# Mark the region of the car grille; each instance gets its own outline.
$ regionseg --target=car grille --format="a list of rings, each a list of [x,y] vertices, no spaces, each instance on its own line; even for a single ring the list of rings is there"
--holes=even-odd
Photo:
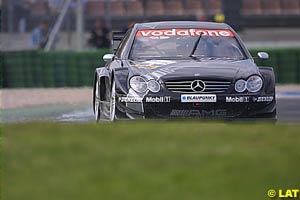
[[[199,80],[200,79],[197,79],[193,80],[171,80],[165,81],[165,85],[169,91],[181,93],[222,93],[226,92],[231,84],[231,82],[230,81],[208,80],[200,80],[203,81],[205,84],[205,89],[201,92],[192,90],[191,85],[193,81]]]

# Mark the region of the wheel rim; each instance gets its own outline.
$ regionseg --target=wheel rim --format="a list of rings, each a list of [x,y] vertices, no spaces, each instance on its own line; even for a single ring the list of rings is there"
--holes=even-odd
[[[110,121],[114,121],[115,117],[115,81],[113,81],[111,92],[110,107]]]
[[[94,112],[95,120],[98,121],[99,121],[100,118],[99,113],[99,85],[97,80],[96,84],[95,93],[95,97]]]
[[[95,120],[98,121],[99,121],[100,117],[99,116],[99,104],[97,101],[95,104]]]

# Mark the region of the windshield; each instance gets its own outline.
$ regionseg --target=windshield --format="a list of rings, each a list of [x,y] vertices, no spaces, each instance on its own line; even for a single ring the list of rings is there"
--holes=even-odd
[[[156,30],[150,29],[152,30],[141,30],[137,31],[133,45],[130,54],[130,59],[170,59],[192,58],[197,59],[225,59],[240,60],[246,58],[242,49],[233,34],[230,30],[216,30],[194,29],[172,29]]]

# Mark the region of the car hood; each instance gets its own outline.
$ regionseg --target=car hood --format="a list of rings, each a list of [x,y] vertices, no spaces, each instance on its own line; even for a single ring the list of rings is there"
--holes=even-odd
[[[175,79],[182,79],[194,77],[200,78],[219,79],[232,80],[242,78],[246,79],[248,77],[253,74],[260,74],[258,69],[252,60],[248,59],[247,60],[231,61],[215,61],[217,60],[209,61],[185,60],[159,60],[137,61],[127,61],[128,67],[132,75],[139,75],[143,76],[148,79],[160,79],[164,80]]]

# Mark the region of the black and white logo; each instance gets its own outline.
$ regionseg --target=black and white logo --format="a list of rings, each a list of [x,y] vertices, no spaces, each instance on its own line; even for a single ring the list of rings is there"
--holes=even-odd
[[[266,96],[264,97],[253,97],[253,102],[271,102],[275,99],[274,98],[273,96]]]
[[[118,98],[119,102],[124,103],[141,103],[143,99],[144,98],[138,97],[120,97]]]
[[[250,101],[250,98],[248,97],[243,96],[241,97],[226,97],[226,102],[231,103],[246,103]]]
[[[191,85],[191,89],[195,92],[203,92],[205,89],[205,83],[203,81],[199,80],[196,80],[192,82]]]
[[[165,96],[167,97],[146,97],[146,102],[149,103],[170,103],[171,101],[171,97],[169,96]]]
[[[217,102],[217,96],[214,94],[184,94],[182,95],[181,96],[181,102],[185,103],[189,103],[206,102]]]

